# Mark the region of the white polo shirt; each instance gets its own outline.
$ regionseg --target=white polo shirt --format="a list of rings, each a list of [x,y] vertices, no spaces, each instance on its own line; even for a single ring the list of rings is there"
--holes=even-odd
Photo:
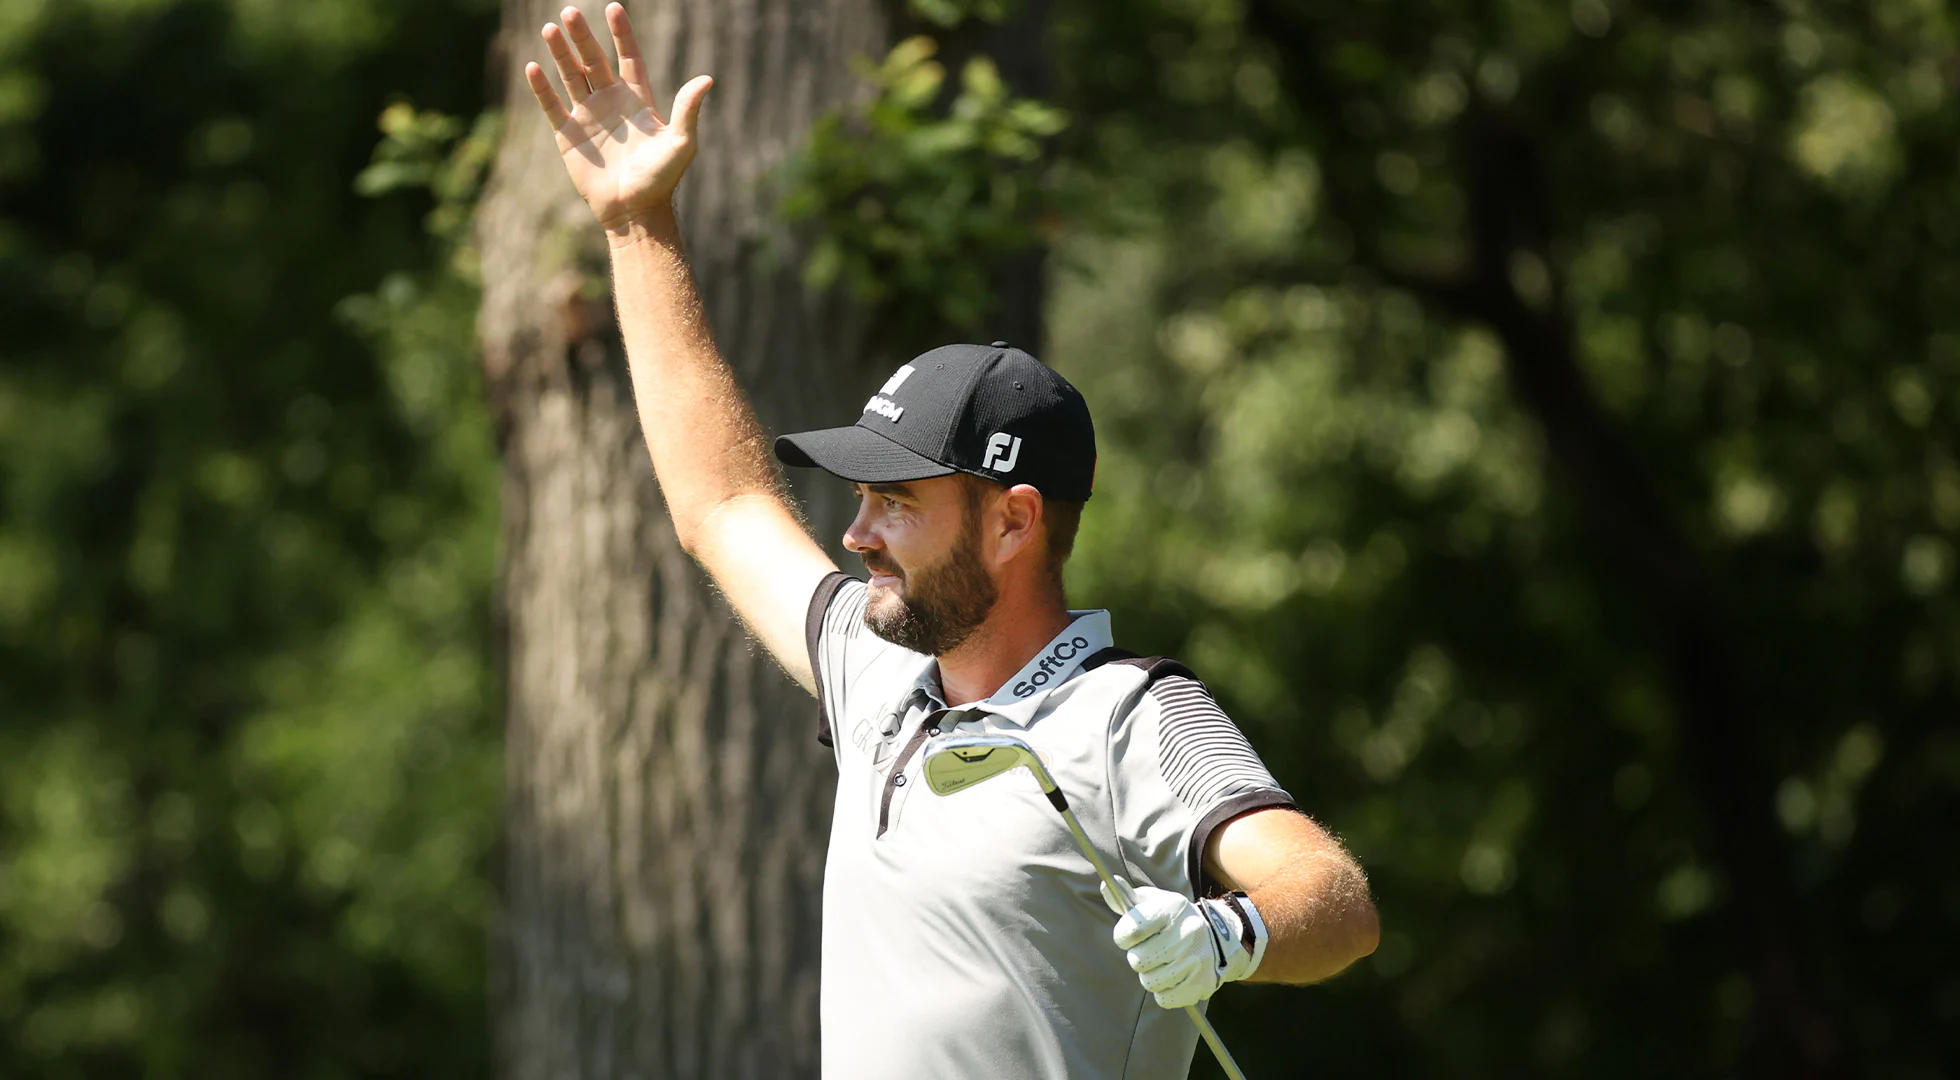
[[[1098,878],[1030,774],[1020,769],[958,793],[936,797],[921,781],[924,747],[941,733],[1005,733],[1025,739],[1041,754],[1093,843],[1119,875],[1194,896],[1207,887],[1200,862],[1205,839],[1219,824],[1255,808],[1293,805],[1240,733],[1196,680],[1170,676],[1151,683],[1142,667],[1118,663],[1083,670],[1083,661],[1112,646],[1107,611],[1077,611],[1070,625],[989,699],[948,710],[940,696],[936,661],[880,639],[865,626],[866,585],[835,573],[812,596],[808,637],[824,721],[820,737],[834,747],[839,773],[824,889],[821,1025],[823,1074],[836,1080],[916,1080],[940,1077],[1183,1078],[1198,1040],[1188,1016],[1156,1006],[1110,938],[1115,919],[1098,896]]]

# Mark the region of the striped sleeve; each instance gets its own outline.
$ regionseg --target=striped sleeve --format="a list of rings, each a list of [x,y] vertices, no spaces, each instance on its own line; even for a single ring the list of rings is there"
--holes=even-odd
[[[1203,873],[1203,853],[1213,832],[1230,820],[1253,810],[1275,807],[1292,808],[1296,803],[1274,778],[1241,731],[1222,710],[1201,682],[1180,676],[1166,676],[1151,686],[1149,694],[1158,706],[1158,758],[1165,783],[1197,819],[1187,850],[1189,878],[1199,895],[1222,890]]]

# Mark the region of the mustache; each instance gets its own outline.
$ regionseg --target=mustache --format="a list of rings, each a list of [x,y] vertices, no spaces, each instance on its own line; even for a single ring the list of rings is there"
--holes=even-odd
[[[889,562],[882,556],[876,556],[869,552],[861,552],[860,557],[867,570],[876,573],[889,575],[903,579],[903,574],[895,564]]]

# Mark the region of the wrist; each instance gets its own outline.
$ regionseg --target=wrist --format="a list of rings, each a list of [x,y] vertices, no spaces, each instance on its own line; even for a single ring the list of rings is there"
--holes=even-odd
[[[639,208],[601,222],[611,247],[620,248],[652,240],[670,239],[679,233],[671,202],[663,202],[656,206]]]
[[[1219,973],[1222,981],[1240,981],[1251,977],[1263,960],[1270,934],[1262,917],[1247,894],[1235,891],[1221,898],[1205,900],[1207,918],[1212,923],[1219,948],[1221,962]]]

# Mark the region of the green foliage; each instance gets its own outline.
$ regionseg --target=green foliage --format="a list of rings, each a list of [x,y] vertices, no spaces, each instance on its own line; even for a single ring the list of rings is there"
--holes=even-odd
[[[906,7],[911,14],[939,28],[949,29],[969,20],[975,20],[996,24],[1005,21],[1018,5],[1012,0],[907,0]]]
[[[1737,884],[1685,748],[1698,720],[1679,641],[1605,530],[1487,297],[1563,320],[1596,428],[1626,449],[1728,630],[1719,643],[1767,789],[1757,805],[1790,853],[1788,933],[1855,1074],[1932,1077],[1949,1073],[1960,1023],[1959,880],[1946,842],[1960,810],[1960,529],[1959,102],[1952,84],[1953,13],[1930,5],[1314,4],[1289,0],[1087,0],[1056,6],[1057,102],[1017,99],[983,58],[951,80],[923,38],[869,67],[866,105],[826,119],[786,179],[785,209],[813,239],[809,280],[874,302],[897,339],[984,319],[999,261],[1056,242],[1047,353],[1095,404],[1103,458],[1070,579],[1080,602],[1115,607],[1125,645],[1187,658],[1208,678],[1303,805],[1338,829],[1373,872],[1386,930],[1379,953],[1328,989],[1229,988],[1212,1014],[1251,1072],[1452,1077],[1734,1075],[1765,1011]],[[497,466],[476,382],[468,211],[497,135],[477,96],[495,8],[485,0],[82,0],[0,5],[0,834],[0,1076],[478,1076],[488,1071],[485,953],[500,777],[490,647]],[[940,29],[1001,21],[1007,4],[913,0],[911,13]],[[1496,166],[1520,197],[1494,201],[1481,169]]]
[[[965,64],[958,91],[944,109],[946,71],[933,59],[938,45],[922,35],[897,44],[881,65],[861,67],[877,93],[859,110],[819,119],[804,150],[785,171],[782,212],[789,221],[804,223],[814,238],[803,269],[810,287],[822,290],[840,282],[861,300],[886,313],[900,331],[922,332],[934,324],[976,328],[992,306],[990,274],[999,259],[1040,243],[1043,215],[1054,211],[1058,196],[1044,148],[1066,125],[1066,115],[1051,105],[1010,94],[992,61],[981,55]]]
[[[1317,1071],[1398,1075],[1734,1075],[1774,1006],[1758,989],[1758,933],[1713,823],[1734,776],[1697,777],[1689,749],[1702,685],[1679,674],[1690,646],[1592,507],[1633,505],[1547,434],[1572,419],[1538,403],[1472,279],[1564,320],[1595,416],[1577,419],[1620,444],[1692,558],[1723,631],[1718,660],[1743,708],[1726,716],[1771,782],[1746,800],[1791,858],[1767,872],[1810,993],[1858,1076],[1941,1076],[1960,1051],[1956,863],[1940,852],[1960,812],[1960,604],[1953,551],[1960,534],[1960,325],[1950,298],[1960,247],[1954,174],[1960,107],[1941,65],[1960,25],[1927,5],[1449,5],[1167,1],[1063,7],[1056,21],[1076,161],[1139,228],[1122,240],[1076,235],[1060,254],[1089,273],[1064,280],[1052,300],[1049,358],[1078,380],[1096,410],[1104,455],[1071,580],[1080,602],[1112,605],[1131,647],[1186,657],[1220,692],[1303,804],[1338,828],[1372,870],[1386,929],[1378,955],[1327,992],[1227,991],[1214,1015],[1253,1073],[1286,1074],[1308,1046]],[[1490,235],[1503,238],[1494,283],[1478,261]]]
[[[453,245],[463,245],[479,192],[502,133],[502,113],[493,109],[480,114],[466,130],[460,118],[434,111],[419,112],[407,102],[395,102],[382,112],[377,123],[384,137],[375,149],[373,162],[355,178],[355,191],[372,197],[406,189],[427,189],[436,201],[425,226],[432,235]]]
[[[482,1076],[487,1070],[485,931],[501,769],[488,656],[497,469],[472,357],[474,289],[443,268],[448,246],[417,226],[428,199],[358,199],[353,181],[374,143],[372,120],[393,92],[473,111],[494,6],[474,1],[417,5],[341,0],[286,3],[102,2],[0,8],[0,509],[0,1076]],[[435,225],[453,236],[476,166],[461,154],[425,176],[438,192]]]

